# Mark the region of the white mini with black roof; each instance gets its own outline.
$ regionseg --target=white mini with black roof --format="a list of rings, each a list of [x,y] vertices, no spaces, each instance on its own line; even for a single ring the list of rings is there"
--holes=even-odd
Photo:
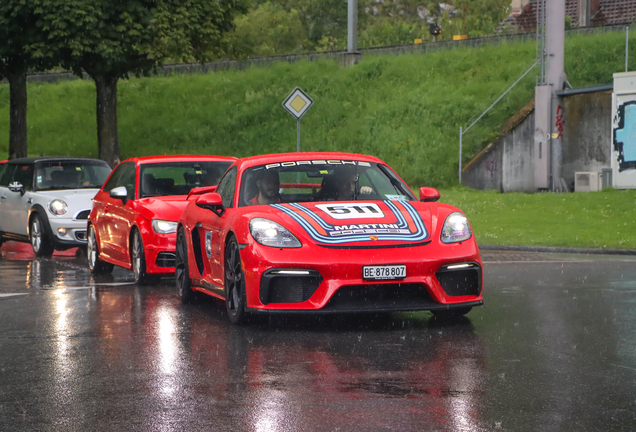
[[[0,165],[0,243],[10,240],[30,243],[36,256],[50,256],[54,250],[64,250],[75,247],[86,247],[86,237],[87,219],[92,207],[92,200],[112,170],[105,161],[87,158],[57,157],[35,157],[10,160]]]

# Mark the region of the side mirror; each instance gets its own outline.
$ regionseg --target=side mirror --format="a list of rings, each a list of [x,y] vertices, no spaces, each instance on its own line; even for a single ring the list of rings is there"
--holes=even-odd
[[[189,200],[191,196],[196,195],[200,195],[208,193],[215,192],[217,188],[217,184],[213,186],[207,186],[192,188],[189,193],[186,199]]]
[[[223,215],[225,211],[222,200],[221,196],[215,192],[207,193],[202,195],[195,201],[196,205],[202,208],[210,210],[219,216],[219,217]]]
[[[425,202],[434,202],[440,199],[440,194],[438,190],[434,188],[428,187],[421,187],[419,193],[420,197],[420,201]]]
[[[25,191],[24,187],[21,183],[16,181],[17,182],[14,182],[10,183],[8,187],[10,191],[18,193],[16,192],[18,192],[22,195],[24,195]]]
[[[115,188],[110,191],[109,196],[112,198],[117,199],[121,199],[123,204],[125,204],[128,198],[128,194],[127,190],[125,186],[121,186]]]

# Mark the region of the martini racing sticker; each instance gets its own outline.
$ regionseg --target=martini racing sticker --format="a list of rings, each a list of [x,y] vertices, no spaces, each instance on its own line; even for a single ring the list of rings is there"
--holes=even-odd
[[[308,234],[314,241],[325,246],[359,242],[380,241],[393,243],[406,242],[412,243],[426,240],[428,236],[426,228],[420,216],[414,207],[407,201],[398,200],[394,201],[386,200],[377,203],[369,203],[361,202],[351,203],[317,204],[316,205],[295,203],[271,205],[294,219]],[[327,214],[332,219],[344,221],[333,225],[325,219]],[[356,223],[343,223],[347,219],[358,219],[350,221]],[[365,223],[361,220],[370,218],[375,219]]]
[[[377,204],[371,203],[348,203],[346,204],[316,204],[315,207],[320,209],[334,219],[350,219],[373,218],[385,218],[384,214]]]

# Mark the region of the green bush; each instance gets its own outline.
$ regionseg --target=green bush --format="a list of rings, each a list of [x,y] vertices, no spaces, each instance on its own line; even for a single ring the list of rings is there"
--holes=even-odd
[[[241,54],[262,56],[301,51],[308,42],[297,10],[286,11],[279,5],[268,1],[259,5],[247,14],[237,19],[235,30],[229,35],[228,39],[236,52]]]

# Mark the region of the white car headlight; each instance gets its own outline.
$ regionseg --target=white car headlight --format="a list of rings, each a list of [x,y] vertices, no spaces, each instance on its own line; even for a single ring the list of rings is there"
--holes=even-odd
[[[250,221],[249,226],[252,237],[260,244],[266,246],[284,248],[297,248],[301,247],[300,241],[290,232],[286,228],[279,224],[270,220],[261,218],[255,218]]]
[[[441,240],[444,243],[451,243],[464,241],[470,239],[472,235],[470,227],[467,219],[461,212],[453,212],[447,217],[442,229]]]
[[[155,232],[162,234],[166,234],[175,233],[177,228],[178,223],[173,221],[161,220],[152,220],[152,226]]]
[[[66,202],[62,200],[58,199],[55,199],[50,202],[48,208],[49,206],[49,211],[53,214],[59,216],[66,214],[68,210],[68,206]]]

